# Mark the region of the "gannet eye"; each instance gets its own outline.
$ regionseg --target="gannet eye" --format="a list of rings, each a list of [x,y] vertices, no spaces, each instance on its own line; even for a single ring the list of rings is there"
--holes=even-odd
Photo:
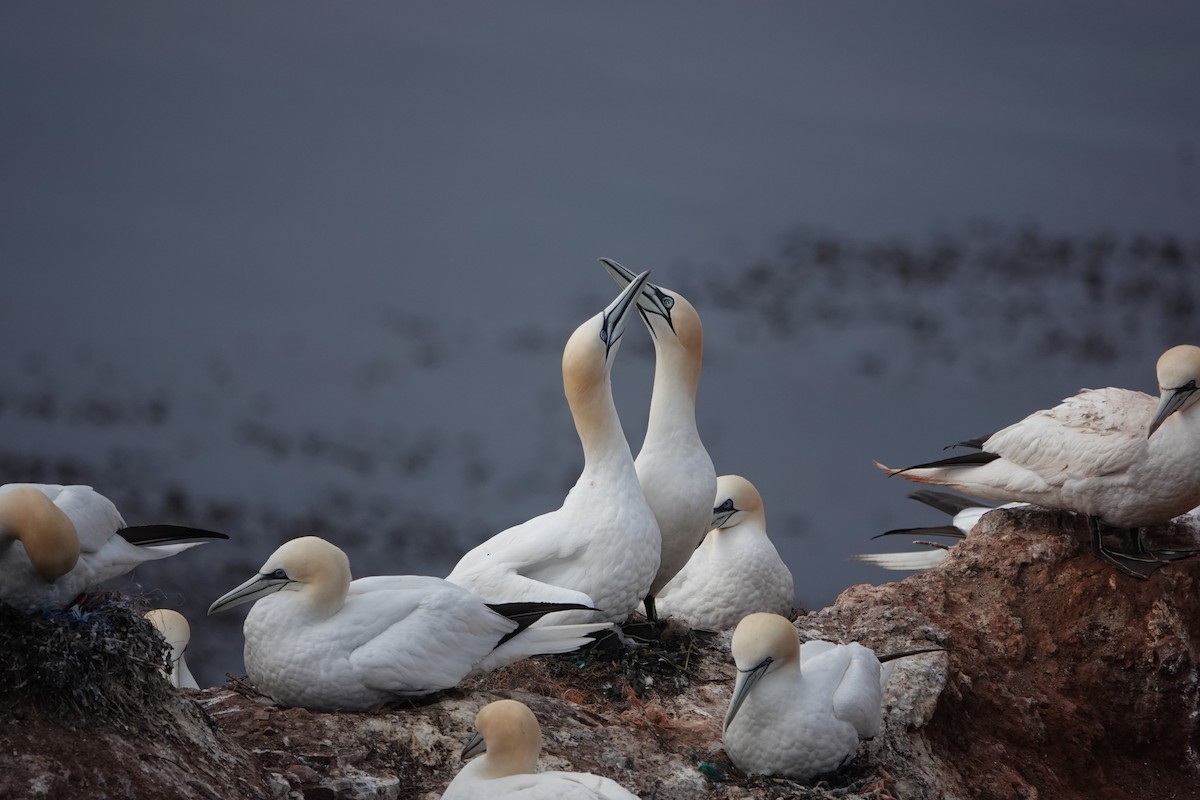
[[[608,342],[608,338],[609,334],[607,329],[602,327],[599,334],[599,337],[601,341],[607,344]]]
[[[674,298],[664,294],[660,294],[660,301],[665,309],[669,310],[673,307],[674,303]]]
[[[287,580],[288,576],[284,569],[278,567],[272,574],[271,572],[271,577],[276,579]]]
[[[735,509],[734,504],[731,498],[725,501],[719,506],[714,510],[719,512],[734,511]]]

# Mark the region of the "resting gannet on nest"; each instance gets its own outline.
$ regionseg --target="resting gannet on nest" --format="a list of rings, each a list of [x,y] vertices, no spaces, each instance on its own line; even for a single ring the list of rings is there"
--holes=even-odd
[[[794,598],[793,577],[767,535],[764,505],[760,494],[750,481],[738,475],[722,475],[717,482],[715,505],[710,511],[711,530],[683,568],[658,596],[662,615],[679,617],[693,627],[717,630],[733,628],[746,615],[756,612],[770,612],[790,617]]]
[[[526,705],[514,700],[500,700],[489,704],[479,711],[476,717],[477,732],[464,747],[461,755],[464,760],[474,757],[451,782],[442,796],[444,800],[500,800],[507,798],[530,800],[638,800],[635,795],[608,778],[588,773],[562,772],[535,772],[541,745],[541,731],[536,717]]]
[[[564,603],[489,603],[464,588],[432,576],[376,576],[352,581],[348,557],[339,547],[311,535],[289,541],[269,557],[257,575],[213,602],[209,615],[245,602],[255,602],[244,623],[246,675],[258,690],[284,706],[298,706],[316,710],[368,710],[403,697],[421,696],[452,687],[468,675],[485,672],[535,654],[567,652],[591,641],[586,634],[611,627],[600,623],[529,628],[529,624],[551,611],[589,607]]]
[[[0,601],[25,611],[60,609],[106,581],[125,574],[146,561],[168,557],[212,539],[227,539],[226,534],[173,525],[128,526],[111,501],[86,485],[16,484],[0,485]]]
[[[598,619],[623,622],[647,593],[657,571],[660,558],[660,536],[655,519],[642,491],[612,397],[611,368],[636,299],[649,273],[642,273],[601,313],[579,326],[567,341],[562,362],[564,389],[584,453],[584,469],[560,508],[500,532],[464,555],[446,579],[490,600],[544,600],[592,605],[600,613],[572,614],[570,619]]]
[[[670,580],[684,567],[710,528],[712,499],[717,486],[714,465],[698,433],[695,413],[697,389],[702,367],[703,335],[700,317],[694,308],[681,294],[646,283],[637,299],[637,307],[653,339],[656,365],[647,428],[641,449],[634,462],[639,481],[659,526],[661,542],[660,565],[644,601],[648,619],[657,619],[655,600]],[[620,286],[628,285],[636,276],[613,260],[601,258],[601,262]]]
[[[881,470],[919,482],[945,485],[971,495],[1012,502],[1023,502],[1085,514],[1093,530],[1093,551],[1126,574],[1144,579],[1162,562],[1148,553],[1119,554],[1105,548],[1098,523],[1132,529],[1162,524],[1200,505],[1200,469],[1196,466],[1200,447],[1200,413],[1197,409],[1197,382],[1200,378],[1200,346],[1180,345],[1167,350],[1156,363],[1160,397],[1118,388],[1084,390],[1050,409],[1038,411],[990,436],[963,443],[978,448],[978,452],[897,470],[875,462]]]
[[[190,626],[183,615],[172,609],[154,609],[144,614],[145,618],[159,631],[170,648],[171,671],[163,675],[176,688],[199,689],[198,685],[191,673],[185,659],[185,653],[190,641]]]

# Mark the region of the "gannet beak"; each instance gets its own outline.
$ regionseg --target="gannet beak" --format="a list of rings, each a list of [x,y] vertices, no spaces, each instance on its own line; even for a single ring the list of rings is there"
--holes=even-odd
[[[468,741],[464,746],[460,755],[460,760],[465,761],[487,751],[486,742],[481,734],[476,732]]]
[[[649,323],[649,315],[653,314],[662,317],[673,332],[675,331],[671,315],[671,310],[676,300],[653,284],[646,283],[637,302],[639,313],[641,313],[652,333],[655,329]],[[600,261],[619,286],[625,286],[634,280],[635,276],[631,270],[610,259],[601,257]]]
[[[713,530],[723,527],[739,510],[734,505],[732,499],[728,499],[720,505],[714,508],[709,530]]]
[[[723,726],[723,731],[727,730],[730,724],[752,689],[765,673],[767,669],[774,660],[768,657],[758,665],[748,670],[739,670],[736,678],[733,696]]]
[[[1194,380],[1183,386],[1173,390],[1169,394],[1164,393],[1156,413],[1149,426],[1146,438],[1150,438],[1166,419],[1183,405],[1192,394],[1198,390]]]
[[[635,306],[634,299],[645,283],[650,273],[646,271],[635,277],[632,281],[603,312],[600,339],[604,342],[606,349],[606,361],[623,334],[629,317],[629,310]]]
[[[208,610],[208,615],[245,603],[254,601],[267,595],[280,591],[294,582],[285,575],[273,574],[259,574],[217,599]]]

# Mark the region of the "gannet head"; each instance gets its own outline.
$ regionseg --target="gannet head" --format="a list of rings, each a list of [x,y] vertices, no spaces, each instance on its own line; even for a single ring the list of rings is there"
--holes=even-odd
[[[77,531],[71,518],[42,492],[33,487],[21,486],[0,494],[0,536],[8,536],[20,541],[35,572],[46,582],[52,582],[71,571],[78,562],[80,551]]]
[[[634,299],[643,286],[649,275],[648,271],[639,275],[601,312],[578,327],[570,337],[564,349],[562,367],[565,387],[569,396],[582,395],[608,376],[622,337],[630,316],[630,312],[635,306]]]
[[[351,579],[348,557],[341,549],[319,537],[307,536],[291,540],[276,550],[264,564],[257,575],[216,600],[208,610],[208,615],[281,591],[296,591],[317,611],[332,614],[340,608],[345,599]]]
[[[671,341],[664,336],[668,331],[675,333],[675,338],[687,353],[698,361],[702,358],[703,344],[703,333],[698,312],[683,296],[676,292],[647,282],[636,302],[640,313],[656,342]],[[620,286],[625,286],[635,278],[631,270],[610,259],[600,258],[601,263]]]
[[[1178,345],[1167,350],[1157,361],[1157,373],[1161,399],[1155,414],[1148,427],[1147,438],[1151,436],[1172,413],[1191,407],[1200,397],[1197,393],[1197,382],[1200,378],[1200,347],[1192,345]]]
[[[792,623],[780,615],[767,613],[753,613],[743,618],[737,626],[732,638],[731,649],[737,670],[732,699],[722,728],[727,729],[754,686],[766,675],[787,664],[798,663],[800,650],[798,634]]]
[[[653,334],[657,335],[651,317],[660,318],[670,330],[674,331],[673,314],[676,298],[673,293],[662,289],[654,284],[647,282],[643,287],[641,295],[637,299],[638,310]],[[599,260],[618,285],[624,288],[637,277],[632,271],[611,259],[601,257]]]
[[[506,699],[493,702],[481,709],[476,716],[476,733],[465,745],[460,756],[464,761],[486,751],[488,764],[487,777],[496,778],[512,775],[534,773],[541,746],[540,726],[533,712],[524,704],[518,701]]]
[[[185,617],[174,609],[153,609],[145,613],[144,617],[158,630],[171,649],[171,662],[178,671],[178,664],[183,657],[190,640],[190,626]]]
[[[752,483],[743,477],[736,475],[724,475],[717,478],[717,491],[710,530],[734,527],[744,520],[751,518],[759,519],[765,524],[765,513],[761,496]]]

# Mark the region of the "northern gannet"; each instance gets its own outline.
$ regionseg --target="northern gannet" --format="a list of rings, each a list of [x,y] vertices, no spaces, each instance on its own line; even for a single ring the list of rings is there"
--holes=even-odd
[[[710,528],[712,499],[718,485],[713,463],[699,436],[695,414],[697,389],[702,367],[703,335],[700,317],[694,308],[681,294],[646,283],[637,299],[638,309],[652,337],[656,362],[647,429],[634,464],[641,486],[657,521],[661,539],[660,565],[644,601],[647,617],[656,620],[655,598],[688,562]],[[633,273],[613,260],[599,259],[619,285],[625,286],[635,278]]]
[[[593,774],[555,771],[537,773],[536,765],[542,742],[539,724],[533,712],[522,702],[507,699],[493,702],[481,709],[476,716],[477,733],[464,746],[461,757],[465,760],[477,756],[458,773],[442,795],[443,800],[500,800],[504,798],[522,798],[526,800],[637,800],[636,796],[611,779]]]
[[[802,649],[796,629],[785,617],[757,612],[739,622],[732,639],[732,651],[737,671],[731,702],[724,724],[724,746],[733,764],[745,773],[783,776],[803,780],[834,771],[855,757],[859,739],[876,736],[880,730],[883,675],[880,662],[869,648],[857,643],[807,642]]]
[[[710,531],[684,567],[664,588],[658,597],[660,612],[665,616],[677,616],[694,627],[716,630],[732,629],[746,615],[756,612],[770,612],[790,617],[794,598],[793,577],[767,535],[764,506],[760,494],[750,481],[738,475],[723,475],[717,481],[714,506],[710,511]]]
[[[199,687],[188,667],[184,656],[190,640],[190,627],[185,617],[174,609],[154,609],[144,614],[145,618],[159,631],[170,648],[171,669],[169,673],[164,670],[164,677],[176,688],[198,689]]]
[[[660,536],[655,519],[642,491],[612,396],[611,368],[637,297],[649,272],[640,275],[601,313],[579,326],[566,343],[562,363],[564,390],[583,449],[585,467],[560,508],[500,532],[464,555],[446,579],[490,600],[533,600],[592,604],[600,613],[572,614],[570,619],[599,619],[622,623],[647,593],[659,566]]]
[[[170,556],[214,538],[227,539],[226,534],[173,525],[127,526],[112,502],[87,485],[14,484],[0,485],[0,601],[27,612],[64,608],[80,595],[113,578],[123,575],[146,561]]]
[[[485,672],[532,655],[570,651],[591,641],[586,634],[611,626],[597,623],[529,628],[529,624],[550,611],[585,607],[571,604],[518,602],[490,604],[466,589],[431,576],[375,576],[352,581],[349,560],[341,549],[317,536],[290,540],[269,557],[257,575],[216,600],[209,609],[209,615],[242,603],[257,601],[244,622],[246,670],[255,687],[279,704],[319,710],[368,710],[399,698],[424,695],[452,687],[470,674]]]
[[[998,507],[980,505],[975,501],[947,493],[922,490],[912,493],[910,497],[952,515],[952,521],[950,525],[907,528],[890,530],[872,537],[872,539],[890,535],[911,535],[949,537],[958,539],[965,538],[985,514],[999,508],[1005,509],[1028,506],[1024,503],[1008,503]],[[948,553],[948,546],[918,539],[913,543],[925,545],[928,549],[919,551],[890,552],[859,554],[849,556],[853,560],[870,563],[888,570],[909,571],[929,569],[941,563]]]
[[[971,495],[1004,501],[1024,502],[1085,514],[1092,526],[1094,552],[1123,572],[1143,578],[1161,562],[1143,556],[1113,553],[1103,545],[1099,523],[1131,529],[1163,524],[1200,504],[1200,470],[1196,466],[1200,447],[1200,412],[1196,409],[1200,371],[1200,346],[1180,345],[1167,350],[1156,363],[1160,397],[1118,388],[1084,390],[1049,410],[1038,411],[986,438],[963,443],[978,447],[978,452],[897,470],[875,462],[879,469],[919,482],[946,485]]]

